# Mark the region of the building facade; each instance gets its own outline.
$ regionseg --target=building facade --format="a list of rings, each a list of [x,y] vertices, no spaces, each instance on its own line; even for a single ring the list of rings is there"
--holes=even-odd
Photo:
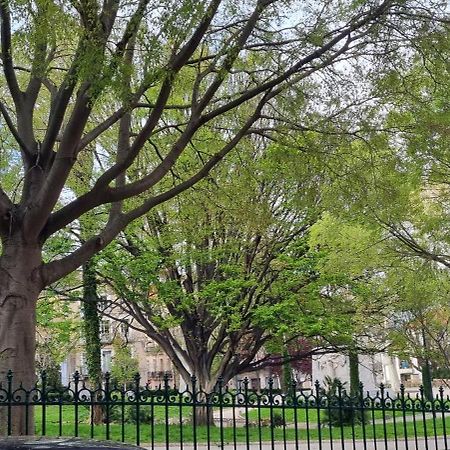
[[[421,373],[418,369],[418,362],[416,358],[407,361],[384,353],[379,353],[372,355],[359,355],[359,373],[360,381],[364,387],[364,391],[368,391],[372,393],[376,392],[382,383],[389,390],[393,392],[399,392],[401,383],[407,388],[413,389],[419,387],[422,381]],[[312,372],[312,376],[313,380],[317,380],[323,386],[326,382],[326,378],[337,379],[346,384],[344,387],[348,386],[350,378],[350,370],[349,359],[347,355],[336,353],[330,353],[313,357]]]

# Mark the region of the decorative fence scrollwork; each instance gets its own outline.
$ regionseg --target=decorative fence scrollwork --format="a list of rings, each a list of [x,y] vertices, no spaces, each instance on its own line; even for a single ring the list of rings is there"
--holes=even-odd
[[[268,381],[267,389],[257,391],[250,389],[248,380],[243,380],[239,390],[230,389],[220,378],[212,392],[204,391],[193,376],[188,387],[181,389],[173,385],[173,378],[166,374],[158,385],[142,385],[138,374],[129,385],[116,385],[108,373],[100,386],[92,387],[76,372],[67,387],[50,385],[45,371],[30,390],[14,380],[14,374],[10,371],[4,380],[0,380],[0,416],[7,419],[6,433],[11,434],[15,411],[21,408],[34,415],[37,434],[52,436],[76,436],[132,442],[138,445],[144,443],[151,448],[197,448],[200,443],[233,449],[237,448],[258,449],[268,445],[273,449],[287,447],[289,442],[292,448],[353,449],[448,449],[447,431],[450,427],[450,401],[446,388],[442,387],[435,391],[433,398],[426,398],[424,390],[408,391],[403,385],[397,393],[382,384],[377,391],[367,392],[362,385],[351,393],[339,381],[331,387],[325,388],[316,383],[309,390],[301,390],[294,381],[284,392],[274,388],[273,380]],[[93,408],[101,409],[102,423],[93,423]]]

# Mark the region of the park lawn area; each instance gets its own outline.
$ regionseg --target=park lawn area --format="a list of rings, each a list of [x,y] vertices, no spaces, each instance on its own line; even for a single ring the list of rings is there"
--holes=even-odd
[[[60,409],[59,405],[47,405],[45,409],[45,415],[47,424],[55,423],[58,424],[60,415]],[[62,420],[63,424],[73,424],[75,421],[75,407],[72,405],[61,405]],[[153,415],[155,422],[160,422],[165,421],[166,415],[166,407],[158,405],[153,407]],[[78,413],[79,423],[89,423],[90,412],[89,411],[89,407],[82,405],[78,406]],[[169,406],[167,409],[169,418],[174,418],[179,419],[180,410],[180,406]],[[39,426],[42,421],[42,407],[37,406],[35,409],[36,425]],[[192,410],[192,406],[182,407],[182,419],[190,417]],[[150,413],[150,406],[146,405],[141,406],[141,411]],[[121,409],[119,405],[117,405],[113,408],[118,412],[115,414],[121,414]]]
[[[309,440],[313,441],[319,439],[319,429],[313,429],[308,432],[301,428],[296,434],[295,429],[278,427],[273,429],[269,427],[249,427],[247,437],[247,430],[243,427],[234,429],[228,427],[222,428],[201,426],[196,428],[196,441],[201,442],[207,442],[209,432],[209,441],[213,443],[222,441],[227,442],[245,442],[247,439],[252,442],[277,440],[282,441]],[[353,435],[355,439],[361,439],[365,436],[367,441],[376,438],[379,443],[384,440],[384,428],[382,424],[364,427],[360,426],[350,427],[344,427],[341,437],[341,428],[331,428],[331,435],[329,427],[320,430],[322,440],[337,439],[351,440]],[[192,426],[168,425],[156,424],[153,428],[153,440],[157,443],[166,442],[166,432],[169,437],[169,442],[194,442],[194,435]],[[432,420],[427,420],[425,424],[416,422],[416,434],[412,423],[406,423],[406,434],[411,441],[415,436],[420,437],[425,435],[425,426],[429,437],[434,435]],[[392,423],[386,425],[386,439],[402,438],[405,436],[403,424],[398,422],[395,430]],[[136,443],[136,424],[126,424],[124,428],[124,441],[131,443]],[[151,426],[147,424],[140,424],[140,443],[151,443]],[[109,438],[118,441],[122,440],[122,429],[120,424],[111,424]],[[93,437],[99,439],[106,439],[106,425],[94,427]],[[90,425],[80,423],[78,435],[82,437],[90,437]],[[73,436],[75,432],[74,424],[64,425],[63,436]],[[48,426],[46,436],[58,436],[58,428],[56,424],[52,424],[52,426]],[[443,427],[442,420],[436,420],[436,436],[443,436]],[[450,429],[450,419],[446,419],[446,430]]]
[[[307,410],[298,408],[297,411],[297,423],[310,423],[313,427],[317,422],[318,413],[316,409],[311,408]],[[258,410],[249,408],[247,413],[250,424],[255,425],[260,420],[264,422],[270,420],[271,414],[270,408],[261,408],[258,416]],[[286,423],[295,423],[295,411],[292,407],[284,409],[284,416],[282,408],[273,408],[272,412],[273,416],[279,416],[284,417]],[[72,405],[62,405],[62,420],[63,424],[75,423],[75,407]],[[46,419],[47,423],[59,423],[59,405],[46,405]],[[166,414],[166,407],[161,405],[155,405],[153,411],[153,415],[155,423],[165,422]],[[78,409],[79,423],[89,423],[89,410],[87,406],[80,405]],[[180,414],[180,406],[169,406],[167,410],[169,418],[179,420]],[[182,418],[188,420],[192,415],[192,405],[182,406]],[[375,410],[373,416],[371,412],[367,412],[367,417],[369,421],[373,419],[383,419],[383,412],[379,410]],[[36,407],[35,414],[38,425],[42,420],[42,407]],[[245,419],[245,411],[241,410],[241,416],[236,412],[236,418],[242,423]],[[392,411],[386,411],[385,416],[386,420],[392,420],[393,415]],[[150,405],[141,406],[141,411],[150,413]],[[397,410],[395,415],[396,419],[401,419],[402,412]],[[121,413],[120,406],[116,405],[116,415]],[[416,412],[416,417],[421,419],[421,412]],[[324,412],[322,409],[321,414],[322,423],[324,419]],[[411,415],[412,411],[407,411],[405,415]],[[223,408],[224,411],[231,408]]]
[[[272,414],[271,412],[271,408],[260,408],[260,412],[258,415],[258,410],[249,408],[248,413],[248,420],[251,422],[258,422],[258,420],[264,421],[265,420],[270,420],[271,414],[274,416],[279,416],[283,417],[286,423],[295,423],[295,408],[284,408],[284,414],[282,408],[272,408]],[[318,420],[318,411],[312,407],[310,408],[297,408],[297,423],[306,423],[317,424]],[[368,420],[376,419],[383,419],[383,411],[379,410],[373,410],[373,416],[370,410],[366,412]],[[394,414],[393,411],[385,410],[385,416],[386,420],[391,420]],[[321,421],[323,422],[326,414],[322,408],[320,412]],[[402,411],[395,411],[395,418],[401,417]],[[411,411],[407,411],[404,415],[412,415]],[[245,413],[242,414],[245,420]],[[416,415],[421,414],[417,411]]]
[[[234,428],[230,427],[212,427],[200,426],[196,427],[196,440],[200,442],[209,441],[213,443],[228,442],[243,442],[247,440],[254,442],[275,440],[279,441],[312,440],[318,440],[320,435],[322,440],[337,439],[361,439],[365,436],[369,440],[375,438],[379,441],[384,441],[385,431],[387,439],[402,438],[406,435],[412,440],[415,436],[420,437],[426,434],[430,437],[443,435],[444,425],[441,417],[436,417],[435,430],[432,419],[428,419],[424,422],[420,420],[420,416],[416,417],[416,430],[413,423],[407,421],[403,423],[402,418],[396,416],[396,427],[393,423],[357,425],[353,427],[347,426],[342,428],[325,426],[319,430],[315,428],[308,431],[303,428],[281,427],[271,428],[267,426],[259,428],[255,426]],[[157,413],[155,406],[155,424],[140,424],[139,428],[140,436],[140,442],[147,443],[152,442],[151,433],[155,442],[166,442],[166,434],[170,442],[194,442],[194,431],[191,425],[166,425],[161,423],[165,416],[165,408],[161,406]],[[109,439],[136,443],[137,424],[127,423],[123,426],[118,423],[110,423],[109,428]],[[57,406],[49,406],[46,412],[46,436],[59,436],[59,415]],[[75,436],[74,413],[74,408],[70,406],[63,406],[63,417],[62,436]],[[91,437],[91,427],[89,423],[89,411],[85,408],[79,408],[79,415],[78,436],[83,437]],[[100,439],[105,439],[107,435],[107,424],[92,427],[92,437]],[[36,409],[36,434],[42,434],[41,411]],[[178,407],[173,407],[177,409],[169,410],[171,417],[178,417]],[[446,432],[450,431],[450,415],[445,421]],[[315,424],[311,418],[311,425]]]

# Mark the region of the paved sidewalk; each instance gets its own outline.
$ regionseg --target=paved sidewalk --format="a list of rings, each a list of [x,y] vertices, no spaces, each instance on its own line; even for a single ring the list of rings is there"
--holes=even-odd
[[[218,443],[211,443],[209,447],[204,443],[199,444],[195,447],[189,443],[183,445],[177,444],[171,444],[167,447],[164,445],[158,444],[154,447],[143,445],[144,449],[159,450],[166,450],[168,447],[171,450],[215,450],[219,449],[224,450],[322,450],[445,450],[450,449],[450,439],[446,447],[443,438],[438,438],[437,447],[434,438],[427,441],[423,439],[418,439],[417,444],[414,439],[408,441],[408,445],[403,441],[399,440],[396,446],[395,441],[389,440],[387,444],[383,441],[377,441],[376,446],[373,442],[366,442],[366,446],[362,441],[345,441],[343,447],[341,441],[333,441],[332,445],[328,442],[323,442],[321,446],[317,442],[310,442],[310,446],[306,441],[299,441],[298,446],[293,442],[275,442],[273,448],[271,444],[266,442],[261,444],[252,442],[248,448],[245,443],[237,443],[236,448],[233,444],[227,443],[223,446]]]

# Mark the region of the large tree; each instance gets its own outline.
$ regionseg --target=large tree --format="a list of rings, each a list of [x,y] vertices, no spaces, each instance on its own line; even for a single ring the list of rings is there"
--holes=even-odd
[[[446,373],[448,366],[448,303],[446,286],[450,264],[449,215],[449,189],[448,88],[450,84],[450,75],[447,63],[449,52],[449,32],[448,27],[423,36],[414,42],[415,52],[406,64],[398,64],[391,60],[380,71],[380,77],[373,91],[380,99],[380,105],[365,117],[366,127],[358,136],[348,137],[347,146],[342,146],[327,160],[333,171],[339,174],[335,179],[328,206],[337,215],[358,223],[367,230],[377,229],[378,239],[374,239],[369,248],[380,248],[384,261],[377,262],[385,295],[391,302],[390,314],[385,325],[390,328],[389,342],[392,353],[404,358],[418,357],[425,393],[428,398],[432,397],[431,380],[433,368]],[[359,259],[369,270],[374,260],[364,250]]]
[[[321,111],[317,103],[307,96],[313,85],[333,76],[341,85],[350,66],[335,64],[354,56],[378,54],[373,44],[384,30],[383,43],[388,42],[405,20],[414,20],[410,3],[387,0],[379,2],[328,1],[310,5],[263,0],[236,3],[218,0],[204,1],[158,2],[140,0],[124,3],[118,0],[54,2],[46,0],[24,1],[0,0],[2,78],[1,83],[2,144],[2,189],[0,193],[0,232],[2,247],[0,262],[0,374],[13,369],[16,381],[28,387],[34,383],[35,321],[37,297],[43,289],[75,270],[106,246],[132,221],[193,185],[202,178],[241,141],[251,134],[273,128],[278,122],[276,103],[282,96],[303,99],[300,117],[310,111]],[[73,247],[63,257],[48,261],[41,256],[49,239],[90,211],[104,211],[106,206],[107,216],[81,245]],[[75,198],[68,181],[83,171],[78,158],[84,152],[94,152],[99,176]],[[184,154],[195,153],[195,142],[209,140],[209,151],[198,156],[197,164],[186,166],[180,163]],[[16,412],[12,429],[14,434],[24,432],[25,416]],[[210,129],[221,130],[220,139],[209,134]],[[154,148],[153,158],[144,156],[146,148]],[[29,414],[29,430],[33,430],[33,415]],[[20,174],[12,183],[10,173]],[[173,183],[164,182],[175,173]],[[421,19],[428,14],[420,10]]]
[[[258,145],[253,150],[242,148],[216,171],[215,177],[198,184],[194,190],[159,208],[122,234],[113,245],[101,253],[99,267],[111,300],[104,312],[114,318],[121,317],[134,328],[146,334],[160,345],[188,386],[194,374],[200,386],[209,393],[221,378],[224,384],[241,373],[257,370],[274,363],[276,358],[265,351],[268,343],[278,350],[288,343],[308,334],[309,328],[297,312],[300,303],[306,301],[301,291],[315,278],[314,263],[308,256],[307,233],[317,214],[320,195],[320,174],[311,172],[293,153],[278,147],[263,151]],[[310,345],[295,353],[294,358],[308,357],[314,351]],[[279,365],[284,358],[278,357]]]

